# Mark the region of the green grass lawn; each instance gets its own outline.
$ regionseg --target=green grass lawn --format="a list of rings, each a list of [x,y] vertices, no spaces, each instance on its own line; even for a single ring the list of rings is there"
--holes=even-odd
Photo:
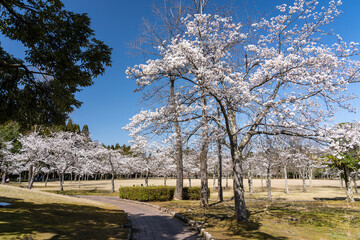
[[[7,202],[12,204],[12,207],[0,208],[0,239],[126,239],[128,234],[128,229],[121,226],[128,223],[126,215],[123,211],[111,205],[98,203],[90,201],[31,190],[32,191],[18,188],[0,186],[0,202]]]
[[[250,215],[250,222],[246,224],[242,223],[237,223],[234,217],[234,207],[232,201],[218,203],[211,201],[211,206],[206,209],[200,209],[198,201],[176,201],[157,203],[156,204],[173,210],[193,220],[204,222],[204,228],[217,239],[310,239],[318,240],[321,239],[360,239],[360,202],[348,205],[342,201],[278,201],[270,202],[258,200],[248,200],[247,205]]]
[[[234,201],[229,201],[220,204],[216,204],[217,192],[211,188],[211,196],[210,201],[212,205],[207,209],[199,209],[199,201],[174,201],[153,203],[173,210],[193,220],[204,222],[204,228],[218,239],[292,239],[303,240],[354,239],[360,240],[360,202],[358,201],[353,204],[348,204],[340,199],[346,196],[345,189],[340,189],[336,180],[313,180],[313,187],[309,187],[306,192],[302,192],[302,182],[297,179],[291,181],[290,194],[285,194],[283,187],[284,182],[280,179],[275,179],[272,190],[273,202],[266,201],[266,191],[262,191],[259,178],[257,181],[254,195],[245,194],[250,215],[250,223],[246,224],[237,223],[234,217]],[[103,195],[118,196],[118,192],[114,193],[110,192],[111,187],[108,181],[83,181],[80,190],[76,183],[67,182],[66,192],[58,192],[58,183],[54,183],[45,189],[42,183],[38,184],[39,190],[70,195]],[[133,180],[117,180],[117,186],[133,186],[143,182],[143,178]],[[228,200],[233,196],[233,189],[224,189],[224,198]],[[154,185],[162,185],[162,179],[152,179]],[[314,201],[315,198],[323,199],[327,201]],[[355,198],[360,198],[356,193]],[[198,183],[194,179],[193,183]]]

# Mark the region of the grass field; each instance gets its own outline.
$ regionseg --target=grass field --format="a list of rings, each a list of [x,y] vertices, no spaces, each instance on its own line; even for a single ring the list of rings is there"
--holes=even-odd
[[[0,208],[0,239],[126,239],[128,234],[128,229],[122,227],[122,225],[127,224],[127,218],[125,213],[121,210],[112,205],[71,197],[42,192],[35,190],[30,190],[0,185],[0,202],[7,202],[12,204],[12,207]]]
[[[312,239],[360,239],[360,201],[350,204],[342,200],[345,196],[345,189],[340,189],[338,180],[313,180],[312,187],[308,187],[306,192],[302,192],[302,180],[289,179],[290,194],[284,194],[284,179],[272,179],[272,190],[273,202],[266,201],[266,189],[262,190],[260,178],[254,180],[255,193],[251,195],[246,193],[247,205],[250,215],[250,223],[246,224],[237,223],[234,218],[234,202],[230,200],[233,195],[232,188],[232,181],[229,180],[229,188],[224,190],[224,197],[226,201],[222,203],[217,203],[217,192],[212,189],[212,179],[209,179],[209,186],[211,190],[210,207],[206,209],[199,208],[199,201],[182,201],[158,202],[153,204],[164,206],[197,221],[203,222],[206,229],[217,239]],[[79,194],[118,195],[110,192],[111,184],[109,180],[99,181],[82,181],[79,189],[78,182],[65,182],[65,194]],[[144,179],[132,179],[130,180],[115,180],[116,189],[120,186],[131,186],[144,184]],[[35,183],[35,189],[55,192],[58,191],[59,182],[51,182],[46,189],[43,183]],[[163,179],[149,179],[149,185],[163,185]],[[167,185],[175,186],[175,179],[168,179]],[[192,181],[192,186],[199,186],[200,182],[197,178]],[[354,194],[355,198],[359,201],[360,195]],[[184,180],[184,185],[188,187],[188,181]],[[244,183],[247,191],[247,182],[245,178]],[[225,179],[223,185],[225,186]]]
[[[284,179],[272,179],[272,195],[274,199],[293,200],[314,200],[314,198],[338,198],[345,197],[345,189],[340,189],[338,180],[313,180],[312,183],[313,187],[308,187],[306,192],[302,192],[302,180],[296,179],[289,179],[290,194],[284,194]],[[80,188],[77,181],[69,182],[71,181],[65,181],[64,188],[65,191],[77,191],[73,194],[85,193],[91,191],[101,193],[103,190],[105,195],[110,194],[111,186],[111,180],[99,180],[97,181],[81,181]],[[144,179],[123,179],[119,180],[115,180],[115,191],[121,186],[139,186],[144,183]],[[59,182],[48,182],[46,189],[43,182],[34,182],[34,189],[49,191],[59,191]],[[254,179],[255,194],[250,198],[266,198],[266,192],[261,190],[261,179]],[[233,196],[232,185],[232,180],[229,178],[229,189],[224,191],[224,198],[229,199]],[[159,178],[149,178],[149,185],[163,185],[163,179]],[[216,199],[216,193],[213,193],[212,184],[213,180],[209,178],[209,188],[212,190],[211,199]],[[200,186],[200,179],[192,179],[192,186]],[[167,185],[171,186],[175,186],[175,179],[167,179]],[[248,180],[244,179],[245,188],[248,189],[247,181]],[[184,178],[184,186],[188,186],[188,181]],[[12,186],[19,186],[18,183],[11,183]],[[22,187],[26,187],[26,183],[22,183]],[[225,186],[225,180],[223,180],[223,186]],[[360,181],[358,181],[358,185],[360,185]]]

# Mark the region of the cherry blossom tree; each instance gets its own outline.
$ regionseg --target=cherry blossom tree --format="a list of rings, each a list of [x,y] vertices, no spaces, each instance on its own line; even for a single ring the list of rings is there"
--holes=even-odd
[[[162,58],[149,61],[126,71],[145,87],[160,76],[174,76],[187,81],[188,96],[195,92],[200,106],[203,112],[209,107],[201,96],[205,96],[209,100],[213,100],[219,105],[223,120],[216,123],[227,133],[227,144],[230,149],[233,164],[235,212],[238,221],[248,221],[244,196],[243,173],[244,149],[255,135],[277,135],[281,134],[314,138],[322,133],[322,124],[333,117],[338,107],[344,107],[351,110],[346,101],[354,97],[346,93],[347,85],[359,79],[359,62],[351,58],[359,52],[358,43],[347,44],[338,36],[332,46],[321,43],[333,41],[333,35],[323,34],[328,24],[341,14],[338,8],[342,1],[330,1],[328,6],[320,6],[316,0],[295,0],[294,4],[289,6],[285,4],[278,7],[280,15],[251,24],[253,28],[245,29],[240,23],[236,23],[229,17],[221,17],[217,15],[197,14],[184,18],[183,23],[187,27],[184,36],[175,37],[164,47],[159,46]]]
[[[12,165],[13,165],[12,160],[13,155],[14,155],[11,150],[13,149],[13,146],[11,142],[7,142],[1,143],[0,141],[0,167],[2,174],[2,178],[1,183],[4,185],[6,183],[7,175],[9,172]]]
[[[40,173],[41,169],[49,165],[51,160],[51,145],[50,147],[51,142],[48,138],[42,135],[37,131],[33,131],[27,135],[23,135],[18,139],[22,146],[20,150],[18,155],[14,156],[14,160],[22,162],[29,172],[29,177],[28,188],[31,189],[33,185],[34,181],[36,175]]]
[[[356,173],[359,168],[360,156],[360,122],[354,122],[352,123],[343,123],[335,126],[327,133],[330,143],[330,148],[331,152],[326,159],[328,164],[332,167],[343,171],[342,176],[345,182],[347,195],[347,201],[354,202],[351,180],[351,171]]]

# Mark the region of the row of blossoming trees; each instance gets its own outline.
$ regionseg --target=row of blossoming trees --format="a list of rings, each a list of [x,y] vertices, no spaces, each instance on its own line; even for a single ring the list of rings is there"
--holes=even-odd
[[[145,25],[147,41],[150,47],[146,49],[143,37],[139,45],[147,56],[154,56],[142,64],[127,69],[128,78],[135,80],[144,95],[144,100],[148,100],[150,108],[134,116],[126,128],[136,142],[139,137],[152,136],[148,139],[154,139],[154,135],[163,141],[174,146],[177,180],[175,195],[177,199],[182,199],[184,155],[183,150],[185,145],[190,143],[197,146],[199,153],[201,184],[201,206],[208,206],[207,185],[209,151],[212,145],[216,146],[219,159],[225,145],[231,157],[236,218],[240,221],[248,221],[244,195],[244,177],[246,160],[251,156],[254,168],[264,164],[265,171],[269,171],[274,162],[270,155],[278,157],[280,151],[274,151],[273,146],[279,140],[275,137],[286,136],[331,142],[334,150],[333,160],[344,161],[343,150],[346,134],[327,138],[331,131],[326,123],[332,121],[337,109],[342,108],[352,111],[347,102],[355,97],[347,92],[348,85],[359,81],[359,63],[354,56],[359,55],[359,43],[345,43],[339,35],[328,33],[329,24],[342,13],[339,9],[341,1],[319,2],[315,0],[295,0],[292,5],[283,4],[277,7],[279,15],[244,24],[225,14],[207,13],[206,8],[208,1],[196,0],[192,9],[187,11],[177,5],[161,16],[164,28],[159,31],[149,24]],[[297,155],[299,159],[305,158],[301,150],[293,152],[290,147],[289,154]],[[305,163],[293,163],[303,170],[300,174],[305,175]],[[264,158],[269,160],[263,164],[260,160]],[[350,159],[358,153],[355,149]],[[344,169],[347,180],[349,174]]]
[[[111,175],[112,191],[115,190],[114,180],[115,176],[128,177],[135,174],[141,174],[145,180],[145,186],[148,186],[149,176],[163,177],[165,186],[167,178],[175,175],[176,171],[174,151],[171,147],[148,141],[144,138],[139,138],[132,148],[132,154],[126,154],[120,150],[114,150],[91,140],[87,135],[71,132],[60,131],[49,134],[41,134],[35,131],[21,136],[16,140],[21,144],[21,148],[14,152],[14,142],[4,142],[1,149],[1,158],[0,167],[4,183],[7,174],[18,175],[20,180],[22,173],[27,173],[29,178],[28,188],[32,188],[36,176],[42,176],[46,186],[50,173],[56,173],[59,177],[61,190],[63,190],[65,175],[75,176],[80,181],[81,177],[90,176],[96,180],[98,175]],[[287,181],[290,172],[293,177],[297,176],[303,180],[303,190],[306,191],[306,179],[312,186],[313,171],[317,173],[318,177],[323,177],[327,174],[333,177],[337,175],[342,176],[346,183],[347,195],[350,201],[354,201],[351,184],[351,177],[357,190],[356,182],[357,172],[359,167],[360,123],[349,123],[336,126],[328,132],[327,139],[330,144],[326,147],[294,137],[260,139],[244,159],[244,170],[248,179],[249,193],[253,194],[253,176],[261,178],[263,188],[263,178],[266,178],[266,184],[268,191],[268,199],[271,200],[271,177],[285,177],[284,186],[285,193],[290,193]],[[227,152],[222,154],[223,160],[220,167],[217,153],[211,150],[208,159],[209,170],[207,175],[213,175],[213,188],[216,189],[215,178],[221,168],[226,177],[226,187],[228,187],[228,178],[231,173],[231,158]],[[191,179],[199,174],[199,156],[196,150],[187,148],[183,150],[184,156],[184,176],[187,176],[191,187]],[[222,181],[221,176],[218,180],[218,185]]]

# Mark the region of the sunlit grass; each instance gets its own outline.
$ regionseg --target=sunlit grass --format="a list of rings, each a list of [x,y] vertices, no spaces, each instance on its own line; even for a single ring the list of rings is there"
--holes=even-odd
[[[339,204],[339,201],[317,201],[307,202],[277,201],[269,202],[261,200],[251,200],[246,202],[249,212],[249,223],[238,223],[235,219],[234,205],[232,201],[220,203],[212,201],[210,207],[206,209],[200,208],[198,201],[175,201],[159,203],[155,204],[171,209],[193,220],[203,222],[206,229],[217,239],[322,239],[360,239],[360,201],[350,205],[343,204]]]
[[[338,180],[313,180],[313,187],[308,186],[306,192],[302,192],[302,181],[298,179],[289,179],[290,194],[284,193],[284,179],[272,179],[272,202],[266,201],[267,194],[266,187],[262,188],[260,179],[254,179],[254,194],[249,195],[248,191],[247,180],[244,180],[246,193],[247,205],[251,222],[246,224],[239,224],[235,219],[234,205],[231,199],[233,195],[232,183],[229,179],[229,188],[224,189],[224,203],[217,204],[217,189],[212,188],[213,179],[209,179],[209,187],[211,191],[210,201],[212,205],[207,209],[199,209],[199,201],[174,201],[154,204],[165,206],[194,220],[204,222],[204,227],[214,236],[219,239],[360,239],[360,202],[349,204],[342,200],[332,201],[330,199],[343,199],[346,195],[345,189],[340,189]],[[61,194],[72,195],[103,195],[118,196],[118,192],[111,193],[111,180],[99,180],[97,181],[82,181],[79,188],[78,182],[65,181],[65,191]],[[119,179],[115,181],[116,191],[119,186],[138,186],[144,183],[144,179]],[[37,182],[34,189],[59,193],[58,188],[59,182],[51,182],[46,189],[43,183]],[[163,185],[163,178],[151,178],[148,185]],[[192,186],[200,186],[200,179],[192,179]],[[175,179],[168,179],[167,186],[175,186]],[[188,186],[188,182],[185,178],[183,186]],[[359,199],[360,195],[354,194],[355,198]],[[327,201],[317,201],[313,199],[322,199]]]
[[[36,191],[16,188],[12,187],[0,186],[0,201],[11,203],[12,207],[0,208],[0,239],[112,239],[127,239],[128,229],[122,227],[122,225],[127,224],[127,218],[125,213],[121,210],[112,205],[99,203],[86,200]]]

